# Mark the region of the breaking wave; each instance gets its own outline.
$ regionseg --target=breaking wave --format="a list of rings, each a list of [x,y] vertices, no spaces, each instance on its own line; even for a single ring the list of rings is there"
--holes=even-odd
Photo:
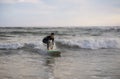
[[[32,42],[26,43],[22,43],[16,42],[18,43],[13,42],[11,43],[0,43],[0,49],[17,49],[29,47],[30,48],[34,48],[32,49],[37,48],[42,48],[43,49],[44,48],[42,44],[38,42]]]
[[[18,43],[0,43],[0,49],[18,49],[23,47],[25,45]]]
[[[117,48],[119,49],[120,47],[120,40],[118,39],[107,39],[103,38],[105,39],[101,38],[103,39],[75,39],[71,40],[67,39],[59,39],[58,38],[57,43],[63,46],[74,47],[76,47],[86,49],[104,49]]]
[[[77,48],[75,47],[79,48],[83,49],[81,48],[86,49],[106,49],[115,48],[120,49],[120,40],[116,38],[109,38],[111,39],[107,38],[99,38],[101,39],[97,38],[96,39],[94,38],[88,38],[90,39],[86,38],[82,38],[84,39],[56,39],[55,41],[57,46],[58,45],[62,45],[63,47],[66,46],[73,48]],[[42,42],[36,41],[35,42],[31,42],[21,43],[17,42],[16,44],[16,42],[8,43],[0,43],[0,49],[18,49],[25,48],[40,49],[46,49],[46,47]],[[55,48],[56,50],[56,45]]]

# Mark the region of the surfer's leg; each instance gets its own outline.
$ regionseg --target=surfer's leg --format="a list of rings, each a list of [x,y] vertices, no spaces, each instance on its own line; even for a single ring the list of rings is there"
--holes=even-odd
[[[43,40],[43,42],[46,46],[47,44],[47,50],[49,50],[49,42],[45,40]]]
[[[49,51],[50,46],[50,42],[48,40],[47,44],[47,48]]]
[[[53,49],[53,44],[51,44],[50,47],[50,49]]]
[[[49,47],[51,51],[53,48],[53,42],[51,41],[49,41]]]

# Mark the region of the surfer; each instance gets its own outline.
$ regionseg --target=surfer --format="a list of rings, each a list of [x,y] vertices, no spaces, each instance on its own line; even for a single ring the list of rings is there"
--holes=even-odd
[[[43,38],[43,43],[47,44],[47,48],[48,50],[53,49],[54,41],[54,33],[51,33],[50,35]]]

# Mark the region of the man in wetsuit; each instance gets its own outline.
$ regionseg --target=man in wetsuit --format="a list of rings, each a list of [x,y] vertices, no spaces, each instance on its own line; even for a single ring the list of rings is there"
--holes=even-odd
[[[54,33],[51,33],[49,36],[46,36],[45,38],[43,38],[43,43],[47,44],[47,48],[48,50],[53,49],[53,45],[54,45]],[[51,41],[53,42],[51,43]],[[52,45],[51,44],[52,44]]]

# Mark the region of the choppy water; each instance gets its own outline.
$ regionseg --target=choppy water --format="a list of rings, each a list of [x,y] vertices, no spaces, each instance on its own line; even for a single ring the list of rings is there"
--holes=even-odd
[[[0,31],[0,79],[120,79],[120,27],[106,27],[78,28],[79,27],[73,28],[29,28],[31,27],[25,28],[16,27],[12,28],[2,28],[1,26]],[[62,52],[60,57],[49,56],[46,51],[46,49],[45,45],[41,42],[43,38],[51,32],[55,32],[55,42],[56,44],[54,49],[59,50]]]

